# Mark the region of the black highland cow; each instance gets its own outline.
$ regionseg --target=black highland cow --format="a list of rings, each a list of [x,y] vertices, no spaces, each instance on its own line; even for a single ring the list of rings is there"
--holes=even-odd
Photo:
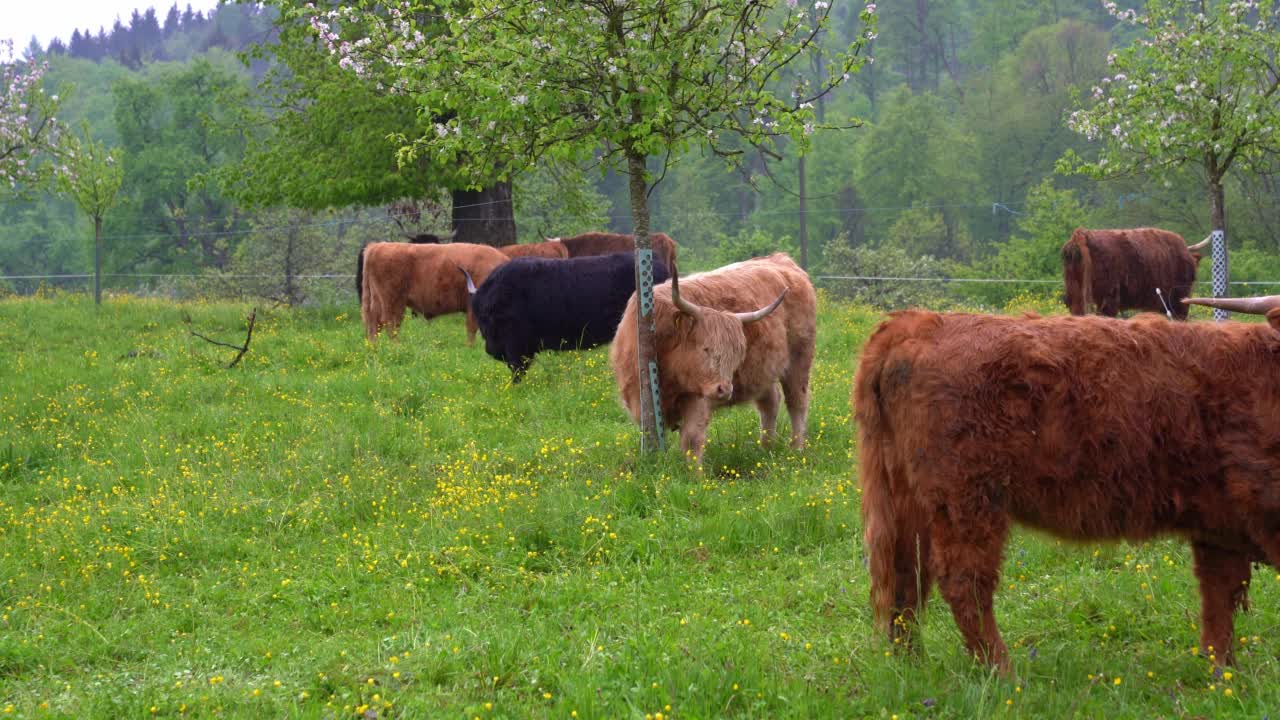
[[[621,252],[605,255],[560,259],[532,257],[516,258],[497,267],[477,290],[468,275],[472,308],[490,356],[506,363],[512,369],[512,383],[520,381],[536,353],[542,350],[586,349],[610,342],[635,287],[634,252]],[[668,266],[655,257],[653,282],[660,283],[669,278]]]

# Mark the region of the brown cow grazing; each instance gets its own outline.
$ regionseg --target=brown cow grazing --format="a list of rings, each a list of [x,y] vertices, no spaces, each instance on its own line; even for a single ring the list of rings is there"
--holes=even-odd
[[[816,296],[807,274],[782,252],[693,275],[680,282],[674,267],[670,281],[654,288],[657,355],[661,393],[661,413],[667,425],[680,430],[682,449],[700,464],[710,416],[716,408],[754,401],[761,419],[762,442],[770,442],[776,428],[780,383],[792,424],[792,447],[801,447],[805,440],[809,393],[809,376],[815,350]],[[638,423],[640,410],[637,365],[637,296],[633,294],[618,326],[610,352],[611,363],[624,406]]]
[[[1086,315],[1095,302],[1100,314],[1115,317],[1121,310],[1134,309],[1171,314],[1179,320],[1186,320],[1187,308],[1181,301],[1190,295],[1201,256],[1196,252],[1207,245],[1209,238],[1189,247],[1179,234],[1155,228],[1141,228],[1122,230],[1089,230],[1077,228],[1062,249],[1065,301],[1072,315]]]
[[[590,232],[574,236],[559,239],[569,252],[569,257],[612,254],[618,252],[629,252],[635,249],[634,235],[626,234],[598,232]],[[676,246],[671,237],[664,233],[655,232],[649,234],[654,254],[668,268],[673,268],[676,258]]]
[[[361,296],[361,312],[368,339],[374,341],[382,327],[387,326],[393,338],[397,333],[407,307],[428,319],[453,312],[466,312],[467,343],[473,344],[477,326],[468,302],[469,296],[464,278],[458,268],[465,268],[477,282],[482,282],[494,268],[508,260],[507,256],[493,247],[463,243],[432,245],[386,242],[369,244],[363,251],[363,286]]]
[[[1177,535],[1191,542],[1202,603],[1201,645],[1221,664],[1232,663],[1234,611],[1244,605],[1253,562],[1280,563],[1280,295],[1243,308],[1228,301],[1192,300],[1238,310],[1267,313],[1269,323],[1172,323],[1151,314],[1127,321],[1094,317],[1014,317],[910,311],[896,313],[875,331],[863,351],[851,398],[859,432],[864,533],[872,580],[871,600],[878,626],[892,638],[909,642],[934,582],[948,603],[970,653],[1008,673],[1009,657],[994,620],[993,599],[1010,524],[1015,522],[1071,540],[1143,540],[1162,535]]]
[[[415,244],[440,244],[448,241],[449,237],[436,235],[431,233],[419,233],[408,238],[407,242]],[[358,250],[357,265],[355,277],[355,284],[358,300],[362,298],[363,288],[363,273],[364,245]]]
[[[510,258],[534,256],[555,259],[565,259],[569,257],[568,249],[558,240],[549,240],[540,242],[507,245],[497,248]]]

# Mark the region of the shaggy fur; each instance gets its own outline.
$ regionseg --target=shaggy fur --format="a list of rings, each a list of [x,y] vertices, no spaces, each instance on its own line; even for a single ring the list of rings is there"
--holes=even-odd
[[[762,442],[770,442],[775,431],[779,401],[779,382],[791,420],[793,447],[802,447],[806,438],[810,371],[815,350],[816,324],[816,296],[807,274],[782,252],[680,279],[680,295],[703,308],[703,319],[695,319],[672,304],[670,281],[655,287],[655,318],[662,415],[669,427],[680,429],[682,449],[700,463],[711,413],[717,408],[753,401],[760,415]],[[611,348],[611,362],[623,404],[634,419],[639,422],[639,381],[637,375],[637,300],[634,294],[628,303]],[[757,321],[745,324],[731,313],[754,311],[767,306],[786,290],[786,297],[774,312]]]
[[[568,251],[571,258],[591,255],[602,255],[635,250],[634,235],[598,232],[592,232],[560,239]],[[666,233],[650,233],[651,243],[655,258],[663,263],[668,267],[672,267],[676,259],[676,244]]]
[[[365,300],[365,249],[366,245],[359,250],[356,255],[356,296],[358,300]],[[438,245],[445,240],[437,234],[425,233],[420,233],[407,239],[415,245]]]
[[[1100,314],[1115,317],[1121,310],[1134,309],[1165,313],[1165,307],[1155,290],[1159,288],[1174,317],[1185,321],[1188,308],[1180,302],[1191,293],[1201,255],[1190,251],[1184,239],[1176,233],[1155,228],[1140,228],[1124,230],[1086,230],[1078,227],[1062,249],[1065,301],[1072,315],[1085,315],[1095,302]]]
[[[970,652],[1007,672],[1009,657],[994,620],[993,599],[1011,521],[1073,540],[1141,540],[1162,535],[1182,536],[1192,544],[1202,604],[1201,642],[1223,665],[1232,661],[1234,611],[1245,604],[1251,561],[1280,565],[1280,311],[1271,311],[1270,325],[1237,323],[1171,323],[1161,316],[1141,315],[1129,322],[1097,317],[1009,317],[912,311],[896,313],[876,330],[864,348],[851,397],[859,433],[864,531],[872,579],[871,600],[880,629],[907,642],[934,583],[949,606]]]
[[[510,258],[527,257],[539,257],[557,259],[565,259],[569,257],[568,249],[559,240],[548,240],[543,242],[516,244],[502,246],[498,249]]]
[[[466,268],[477,282],[483,282],[494,268],[507,261],[508,257],[493,247],[463,243],[435,244],[371,243],[363,252],[363,282],[361,313],[368,339],[374,342],[381,328],[387,326],[393,338],[397,333],[406,307],[428,319],[448,313],[467,312],[467,344],[473,344],[476,330],[474,315],[470,311],[465,279],[457,268]]]
[[[497,268],[480,286],[472,298],[472,306],[489,355],[506,363],[512,371],[512,382],[519,382],[537,352],[544,349],[591,348],[611,341],[628,300],[635,291],[634,252],[624,253],[559,260],[532,257],[515,259]],[[660,261],[654,264],[655,283],[665,281],[669,276],[667,269]]]

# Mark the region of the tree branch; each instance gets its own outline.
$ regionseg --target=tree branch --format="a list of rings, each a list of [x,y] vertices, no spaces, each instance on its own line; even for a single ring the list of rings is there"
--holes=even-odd
[[[215,340],[193,330],[189,330],[190,334],[215,345],[235,349],[239,351],[233,360],[227,365],[227,369],[231,369],[235,367],[249,350],[252,335],[256,320],[256,308],[254,308],[248,317],[247,332],[243,345],[236,345]],[[188,316],[185,320],[189,325],[191,321]]]

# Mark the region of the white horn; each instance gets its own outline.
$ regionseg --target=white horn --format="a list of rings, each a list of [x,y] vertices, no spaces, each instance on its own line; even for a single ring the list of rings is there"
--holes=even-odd
[[[1187,298],[1183,300],[1184,303],[1202,305],[1230,311],[1252,314],[1265,314],[1273,309],[1280,308],[1280,295],[1273,295],[1247,298]]]
[[[1188,246],[1188,251],[1195,251],[1200,250],[1206,247],[1212,240],[1212,234],[1201,241],[1192,245]]]
[[[759,320],[767,316],[779,307],[789,290],[788,286],[770,305],[752,312],[746,312],[735,313],[733,314],[745,324]]]
[[[473,281],[472,277],[468,271],[460,266],[457,268],[465,275],[467,290],[470,295],[475,295],[477,292],[477,288]]]
[[[678,271],[673,262],[671,269],[671,296],[673,304],[679,309],[697,319],[702,318],[702,309],[697,305],[681,297],[678,284]]]

